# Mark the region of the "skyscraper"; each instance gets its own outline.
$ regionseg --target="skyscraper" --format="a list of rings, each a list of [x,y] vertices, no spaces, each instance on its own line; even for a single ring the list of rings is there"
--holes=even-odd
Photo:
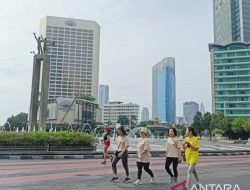
[[[222,112],[227,118],[244,117],[250,117],[250,92],[249,88],[250,74],[249,67],[250,69],[250,44],[249,46],[250,38],[250,0],[214,0],[214,34],[215,44],[209,44],[209,48],[211,60],[211,72],[212,94],[212,108],[213,112]]]
[[[229,43],[238,41],[239,42],[250,42],[250,1],[248,0],[214,0],[213,4],[214,24],[214,43],[224,45]]]
[[[194,117],[195,116],[198,111],[199,113],[199,104],[195,102],[191,102],[193,101],[189,102],[185,102],[183,105],[183,113],[184,121],[190,126],[192,125]]]
[[[109,86],[107,85],[99,85],[99,104],[102,108],[103,106],[104,105],[109,103]]]
[[[176,103],[175,72],[175,59],[171,57],[167,57],[160,61],[160,62],[153,66],[152,77],[152,82],[153,80],[152,87],[152,109],[153,107],[152,114],[152,119],[156,119],[157,118],[163,123],[175,124],[176,112]]]
[[[250,43],[232,43],[224,46],[216,44],[210,44],[209,48],[211,56],[212,84],[212,104],[213,112],[222,112],[225,116],[229,118],[242,117],[250,117],[250,53]]]
[[[40,34],[47,39],[48,45],[48,53],[51,59],[50,62],[49,87],[49,100],[55,99],[58,97],[69,98],[73,98],[78,95],[83,96],[92,96],[98,98],[99,63],[99,52],[100,30],[100,26],[94,21],[47,16],[41,19]]]
[[[143,107],[141,113],[141,121],[149,121],[149,111],[147,107]]]

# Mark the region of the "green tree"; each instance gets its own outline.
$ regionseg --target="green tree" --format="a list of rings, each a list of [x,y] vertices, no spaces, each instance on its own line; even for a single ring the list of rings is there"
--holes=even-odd
[[[192,126],[199,135],[200,137],[201,138],[203,130],[202,121],[202,114],[201,112],[197,112],[195,116],[194,115],[194,119],[192,125]]]
[[[13,130],[15,126],[16,129],[18,127],[20,129],[24,127],[26,127],[27,123],[27,119],[28,115],[27,113],[20,112],[22,113],[20,113],[15,116],[12,115],[11,117],[6,120],[10,123],[11,127],[11,130]]]
[[[232,130],[237,133],[239,133],[250,132],[250,120],[246,118],[237,118],[233,120],[232,125]]]
[[[230,128],[230,123],[228,119],[224,117],[224,114],[220,112],[217,113],[213,113],[211,118],[210,131],[209,131],[212,136],[212,131],[215,129],[219,129],[223,131],[223,133],[224,133],[228,136],[230,134],[231,126]]]
[[[202,118],[202,122],[203,130],[208,130],[210,139],[211,141],[212,135],[211,124],[210,126],[211,122],[212,116],[210,112],[206,112],[203,116]]]
[[[129,118],[127,116],[123,115],[119,115],[118,118],[117,123],[120,123],[122,125],[129,125]]]
[[[88,96],[86,95],[84,96],[80,96],[80,99],[82,99],[92,102],[96,100],[96,98],[92,96]]]

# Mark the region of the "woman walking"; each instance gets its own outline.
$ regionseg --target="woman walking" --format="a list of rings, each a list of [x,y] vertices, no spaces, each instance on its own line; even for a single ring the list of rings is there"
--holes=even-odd
[[[187,178],[186,189],[190,188],[190,186],[192,178],[192,173],[198,185],[199,184],[200,184],[199,178],[196,170],[196,166],[198,162],[199,156],[199,141],[197,137],[196,133],[192,127],[189,127],[188,130],[188,135],[184,140],[183,147],[185,151],[185,154],[186,162],[188,165],[188,171]]]
[[[142,184],[141,180],[142,172],[142,168],[150,175],[151,179],[150,178],[150,183],[154,183],[155,181],[155,177],[153,173],[149,167],[150,165],[150,158],[151,158],[149,141],[147,137],[147,128],[144,127],[140,129],[139,134],[140,132],[140,137],[139,141],[137,145],[137,166],[138,170],[137,179],[134,183],[134,185],[137,185]]]
[[[182,160],[180,146],[179,140],[177,137],[177,132],[175,128],[169,128],[168,133],[168,137],[166,143],[166,157],[165,168],[171,179],[169,184],[173,184],[177,182],[178,176],[178,162],[179,164]],[[172,163],[173,165],[173,172],[171,171],[170,166]]]
[[[104,159],[102,163],[101,161],[101,164],[106,164],[106,160],[109,159],[111,159],[111,157],[108,153],[108,149],[110,145],[110,128],[106,125],[104,126],[104,130],[103,141],[102,139],[103,143],[103,155]]]
[[[121,158],[122,161],[122,164],[124,169],[126,173],[126,177],[124,181],[123,182],[125,183],[130,182],[129,172],[128,165],[128,151],[129,143],[127,135],[125,129],[122,127],[121,127],[117,129],[117,135],[118,133],[117,142],[117,146],[116,150],[114,154],[114,158],[112,160],[112,164],[113,178],[109,181],[119,181],[119,179],[117,175],[117,164]]]

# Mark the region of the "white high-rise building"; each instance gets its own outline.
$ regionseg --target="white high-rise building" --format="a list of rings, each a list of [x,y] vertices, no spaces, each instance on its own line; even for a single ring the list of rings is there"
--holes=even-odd
[[[203,114],[201,115],[205,114],[205,107],[203,103],[201,103],[200,106],[200,112]]]
[[[99,101],[100,102],[98,102],[101,107],[104,107],[102,106],[109,103],[109,86],[107,85],[99,85],[99,98],[98,96]]]
[[[149,121],[149,111],[147,107],[143,107],[141,113],[141,121]]]
[[[109,102],[109,104],[104,105],[103,110],[103,116],[102,118],[103,122],[110,122],[113,124],[117,123],[118,117],[121,115],[126,116],[132,120],[133,120],[134,117],[134,122],[138,122],[140,107],[138,104],[128,103],[126,104],[122,102],[116,101],[111,101],[113,102]]]
[[[49,99],[51,100],[59,97],[68,98],[73,98],[78,95],[83,96],[92,96],[96,98],[96,103],[98,100],[98,92],[99,70],[99,54],[100,32],[100,26],[95,21],[91,21],[78,19],[55,17],[51,16],[47,16],[41,19],[40,34],[47,39],[48,45],[48,53],[50,57],[49,93]]]

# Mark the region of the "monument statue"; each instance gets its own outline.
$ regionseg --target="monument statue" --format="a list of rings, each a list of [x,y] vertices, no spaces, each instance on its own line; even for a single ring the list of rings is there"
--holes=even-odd
[[[38,53],[37,51],[38,54],[42,54],[42,44],[41,46],[42,41],[40,35],[38,38],[35,33],[33,33],[35,38],[37,42],[37,49]]]
[[[45,55],[48,51],[48,45],[50,44],[47,40],[47,38],[43,38],[41,34],[41,38],[43,43],[43,52]]]

